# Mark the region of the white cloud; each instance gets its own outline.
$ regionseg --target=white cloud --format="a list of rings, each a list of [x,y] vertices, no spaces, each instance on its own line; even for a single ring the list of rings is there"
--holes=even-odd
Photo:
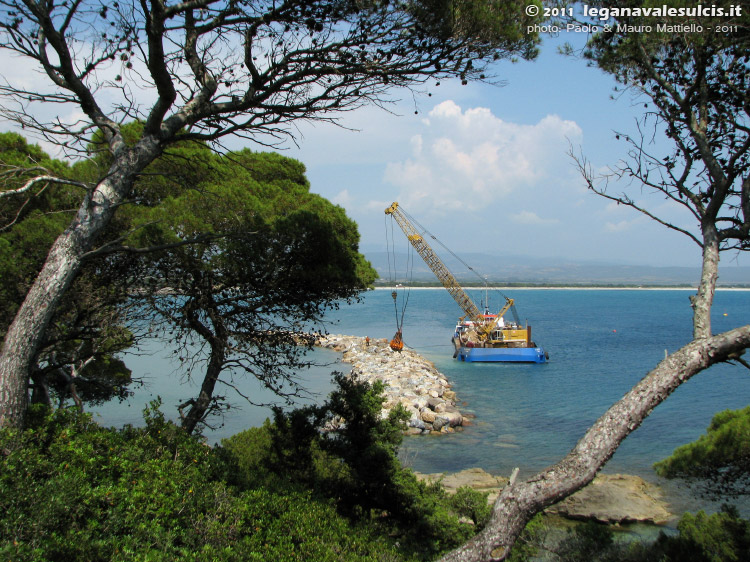
[[[353,199],[348,189],[344,189],[337,194],[333,197],[331,199],[332,202],[340,206],[345,208],[349,208],[353,206]]]
[[[618,222],[609,222],[605,223],[605,230],[609,232],[622,232],[630,229],[636,221],[622,220]]]
[[[429,119],[421,121],[422,131],[411,138],[411,157],[387,164],[384,180],[400,190],[399,198],[411,208],[458,208],[477,209],[503,199],[514,192],[558,180],[563,175],[568,175],[570,166],[565,155],[569,139],[579,143],[583,133],[576,123],[550,114],[534,125],[505,122],[486,108],[478,107],[464,110],[450,99],[437,105],[429,113]]]
[[[410,143],[412,147],[412,153],[418,156],[421,155],[423,147],[423,140],[421,135],[416,135],[411,138]]]
[[[536,213],[529,211],[521,211],[521,212],[511,217],[511,219],[514,223],[528,225],[539,225],[537,226],[554,225],[559,224],[560,220],[555,218],[549,219],[539,217]]]

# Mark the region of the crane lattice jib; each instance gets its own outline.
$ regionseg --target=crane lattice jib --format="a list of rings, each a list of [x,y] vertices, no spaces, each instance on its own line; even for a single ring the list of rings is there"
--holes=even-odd
[[[453,275],[398,207],[398,203],[394,202],[390,207],[385,210],[385,214],[390,215],[394,218],[407,237],[409,241],[435,275],[469,318],[478,323],[484,323],[484,317],[478,308],[459,284]]]

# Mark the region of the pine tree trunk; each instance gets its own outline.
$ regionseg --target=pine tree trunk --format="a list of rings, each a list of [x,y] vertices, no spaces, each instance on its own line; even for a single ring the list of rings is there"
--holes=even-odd
[[[715,226],[711,224],[703,228],[703,237],[704,241],[702,257],[702,272],[697,294],[691,297],[691,304],[694,310],[693,319],[693,339],[711,337],[711,310],[715,293],[716,283],[718,279],[718,269],[720,256],[718,235]]]
[[[191,402],[191,407],[181,424],[183,429],[190,434],[194,432],[198,424],[203,421],[210,407],[213,400],[213,393],[224,365],[224,346],[220,344],[215,348],[212,346],[211,356],[206,369],[200,391],[198,397]]]
[[[55,241],[44,265],[7,331],[0,360],[0,426],[21,426],[27,405],[30,370],[55,310],[58,304],[80,269],[82,256],[90,248],[93,241],[111,215],[111,211],[103,212],[87,197],[72,224]]]
[[[214,390],[225,365],[227,348],[229,344],[229,336],[228,331],[217,309],[212,297],[208,296],[211,304],[207,306],[207,313],[213,327],[213,331],[203,324],[198,317],[196,310],[190,307],[186,315],[193,330],[206,340],[210,347],[210,355],[199,394],[196,399],[190,401],[191,407],[187,414],[182,421],[182,426],[190,435],[194,432],[198,424],[204,420],[212,404]]]
[[[714,364],[727,360],[750,345],[750,324],[712,337],[695,340],[665,359],[615,404],[594,424],[566,457],[551,467],[523,482],[518,482],[505,488],[495,503],[492,519],[481,533],[457,549],[441,558],[441,562],[473,562],[507,559],[515,542],[527,523],[533,516],[588,484],[614,453],[625,438],[641,424],[654,408],[662,402],[685,381]]]
[[[133,147],[126,147],[119,133],[113,135],[111,143],[115,157],[107,174],[94,189],[87,194],[71,224],[55,241],[41,270],[6,333],[0,358],[0,427],[12,426],[21,427],[27,404],[30,372],[47,328],[58,304],[79,272],[85,255],[93,246],[96,240],[109,223],[118,205],[122,204],[130,194],[137,175],[149,164],[161,154],[163,141],[153,136],[145,135]]]
[[[0,358],[0,427],[12,426],[21,427],[27,405],[30,371],[56,308],[80,270],[82,261],[112,217],[117,206],[122,203],[131,191],[136,175],[160,153],[160,147],[151,139],[144,139],[135,148],[122,151],[111,167],[107,176],[91,191],[87,194],[71,224],[55,241],[41,270],[6,333]]]

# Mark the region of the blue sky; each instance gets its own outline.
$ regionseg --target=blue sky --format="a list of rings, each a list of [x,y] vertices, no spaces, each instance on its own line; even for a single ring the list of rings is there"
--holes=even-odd
[[[343,206],[359,225],[364,252],[387,249],[383,210],[395,200],[453,251],[546,257],[565,260],[673,266],[699,266],[701,249],[685,236],[666,229],[633,210],[615,204],[588,191],[567,153],[571,145],[599,169],[615,164],[626,155],[626,144],[615,139],[615,132],[633,132],[644,105],[629,94],[616,96],[612,78],[581,60],[559,55],[556,47],[565,40],[582,46],[586,34],[569,34],[556,38],[546,37],[539,58],[533,62],[502,62],[493,67],[497,77],[506,81],[505,87],[447,82],[428,90],[432,95],[405,99],[396,106],[397,116],[372,107],[346,116],[341,124],[359,131],[353,132],[327,125],[303,126],[299,147],[286,152],[304,162],[314,191]],[[668,205],[664,199],[631,186],[628,195],[684,226],[694,227],[695,221],[682,210]],[[727,255],[723,262],[728,266],[737,265],[736,257]]]
[[[699,266],[701,249],[684,235],[666,229],[631,209],[619,206],[588,191],[568,154],[571,145],[601,171],[615,164],[627,154],[626,142],[615,139],[615,132],[635,132],[637,119],[642,116],[644,100],[634,100],[629,93],[614,96],[614,80],[582,60],[558,55],[557,46],[567,41],[580,48],[586,41],[586,33],[570,33],[555,37],[545,36],[538,60],[531,62],[500,61],[492,70],[504,87],[443,81],[441,87],[429,86],[421,96],[402,91],[391,113],[372,106],[342,116],[340,128],[330,124],[300,124],[297,145],[290,142],[283,153],[301,160],[306,166],[313,191],[344,207],[359,226],[363,252],[386,251],[385,208],[395,200],[457,254],[479,252],[507,256],[523,255],[561,260],[673,266]],[[658,196],[630,186],[628,196],[682,227],[695,229],[695,219]],[[13,84],[31,87],[44,78],[2,53],[3,76]],[[747,259],[725,254],[723,266],[749,265]],[[81,117],[80,110],[73,108],[68,121]]]

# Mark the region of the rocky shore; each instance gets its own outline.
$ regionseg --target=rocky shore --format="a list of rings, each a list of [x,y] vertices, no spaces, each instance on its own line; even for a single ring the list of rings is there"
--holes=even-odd
[[[437,434],[454,433],[470,423],[469,416],[462,414],[456,407],[456,395],[446,377],[435,368],[434,364],[407,348],[400,352],[391,351],[387,340],[344,335],[326,335],[319,338],[318,345],[342,353],[342,361],[352,364],[352,374],[369,383],[380,381],[385,385],[384,415],[399,403],[410,413],[407,430],[409,434]]]
[[[598,474],[592,483],[560,502],[547,509],[547,513],[575,520],[589,520],[610,524],[624,524],[637,522],[663,525],[675,518],[664,501],[662,493],[658,486],[647,482],[639,476],[618,474]],[[507,478],[494,476],[479,468],[474,468],[451,474],[416,474],[419,479],[429,482],[440,481],[448,493],[454,493],[459,488],[465,486],[488,494],[488,502],[493,503],[508,482]]]

